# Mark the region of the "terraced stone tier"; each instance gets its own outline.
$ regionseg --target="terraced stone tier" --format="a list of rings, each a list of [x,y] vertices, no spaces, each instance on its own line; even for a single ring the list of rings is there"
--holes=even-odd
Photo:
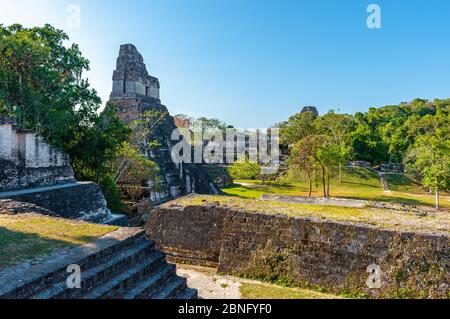
[[[27,263],[3,270],[0,274],[0,299],[146,299],[190,299],[197,298],[197,291],[187,287],[186,279],[176,275],[175,266],[167,263],[164,254],[156,249],[154,242],[147,239],[144,230],[137,228],[122,228],[109,234],[90,244],[74,248],[53,257],[43,263],[35,265]],[[72,274],[67,272],[67,267],[73,264],[79,265],[81,270],[81,277],[80,288],[69,288],[67,284],[67,278]]]

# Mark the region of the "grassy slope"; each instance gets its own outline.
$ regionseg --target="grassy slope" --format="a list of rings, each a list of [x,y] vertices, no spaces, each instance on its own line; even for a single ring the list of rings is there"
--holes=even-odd
[[[348,168],[344,171],[342,183],[334,179],[331,188],[331,196],[336,197],[363,199],[375,201],[390,202],[400,203],[409,205],[434,207],[434,196],[429,194],[416,183],[407,177],[401,174],[388,174],[387,179],[391,189],[391,193],[385,193],[382,188],[380,180],[376,173],[364,168]],[[261,185],[260,181],[241,180],[236,182],[248,184],[244,186],[236,184],[232,186],[224,188],[223,191],[230,195],[248,198],[259,198],[264,194],[273,194],[297,196],[307,196],[308,186],[306,181],[298,181],[288,180],[281,182],[270,182],[266,185]],[[441,199],[441,205],[443,209],[450,210],[450,197],[446,193]],[[322,193],[320,185],[314,185],[313,196],[321,196]]]
[[[288,288],[274,285],[260,284],[242,283],[240,290],[242,299],[335,299],[340,298],[335,295],[322,293],[310,290],[301,289],[295,288]]]
[[[68,220],[51,218],[42,216],[18,215],[13,216],[9,215],[0,215],[0,269],[6,267],[10,266],[25,260],[32,260],[60,248],[85,244],[91,242],[108,233],[118,229],[118,227],[101,225],[91,224]]]

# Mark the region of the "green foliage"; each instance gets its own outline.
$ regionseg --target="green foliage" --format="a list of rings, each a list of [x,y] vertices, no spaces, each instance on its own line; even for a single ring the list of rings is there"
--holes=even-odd
[[[417,171],[421,174],[423,185],[436,191],[436,208],[439,208],[439,199],[438,195],[439,190],[450,190],[450,113],[439,112],[432,123],[434,127],[430,132],[418,137],[405,158],[405,163],[408,170],[413,171]],[[429,125],[429,120],[426,116],[419,125],[423,127]]]
[[[229,167],[228,171],[230,175],[233,179],[249,179],[253,180],[260,176],[261,172],[261,167],[260,165],[256,163],[252,163],[247,160],[244,162],[236,162]]]
[[[11,115],[6,107],[6,105],[5,105],[3,100],[0,100],[0,115],[6,116]]]
[[[72,165],[78,178],[92,180],[99,182],[102,176],[111,173],[110,161],[118,156],[121,145],[127,140],[130,133],[130,129],[122,124],[116,114],[114,104],[107,104],[103,112],[87,127],[75,133],[74,139],[64,148],[69,154],[72,160]]]
[[[315,122],[317,117],[314,113],[310,112],[303,113],[299,113],[291,117],[285,122],[277,124],[280,130],[280,142],[285,145],[290,145],[294,144],[305,137],[316,132]]]
[[[107,175],[101,177],[99,184],[102,190],[104,195],[107,202],[107,205],[110,210],[115,213],[128,213],[128,207],[122,202],[120,189],[119,189],[114,181],[114,179],[111,175],[107,174]]]
[[[140,118],[131,123],[132,131],[129,140],[120,144],[117,151],[117,156],[110,161],[111,171],[114,172],[114,182],[124,187],[128,187],[127,193],[132,197],[139,198],[142,191],[141,187],[150,180],[154,190],[157,190],[159,181],[158,175],[159,171],[156,164],[144,155],[145,151],[156,147],[160,147],[158,143],[148,138],[155,126],[161,122],[166,116],[165,112],[155,110],[151,110],[141,114]]]
[[[339,294],[342,298],[351,299],[368,299],[368,295],[364,292],[351,292],[345,291]]]
[[[69,38],[64,32],[47,25],[43,27],[25,28],[18,24],[7,27],[0,24],[0,114],[13,115],[21,127],[34,130],[49,143],[64,150],[69,154],[76,178],[93,180],[108,186],[107,175],[110,170],[107,164],[110,159],[115,157],[118,148],[128,137],[130,130],[121,123],[115,113],[114,106],[108,104],[103,112],[99,113],[101,101],[96,92],[82,76],[84,71],[89,70],[89,61],[83,57],[77,44],[65,45]]]
[[[74,136],[76,132],[87,127],[95,120],[100,102],[95,90],[89,88],[88,81],[81,78],[83,71],[89,70],[89,61],[83,57],[77,45],[64,46],[64,42],[68,40],[68,36],[62,31],[56,29],[49,25],[42,27],[24,28],[20,25],[16,24],[9,27],[0,26],[0,98],[8,112],[15,115],[20,124],[24,127],[33,129],[53,144],[61,147],[66,146],[75,140]]]
[[[309,135],[321,134],[326,136],[332,143],[341,147],[345,158],[349,160],[362,160],[377,164],[388,161],[398,163],[402,162],[408,150],[420,136],[433,132],[446,121],[450,107],[450,99],[429,101],[421,99],[416,99],[411,102],[377,108],[371,108],[365,113],[357,113],[353,116],[342,114],[338,114],[333,111],[318,117],[311,113],[300,113],[293,116],[285,122],[279,124],[281,141],[284,146],[292,145]]]
[[[354,153],[352,159],[359,160],[365,160],[377,164],[386,161],[401,163],[407,151],[415,142],[418,137],[435,130],[436,126],[448,112],[450,105],[450,99],[429,101],[420,99],[416,99],[409,103],[402,103],[398,105],[387,106],[380,108],[371,108],[366,114],[358,113],[355,116],[357,123],[355,130],[351,132],[352,146]]]
[[[253,255],[252,258],[241,275],[246,278],[264,281],[287,287],[296,287],[296,281],[292,275],[294,272],[294,265],[292,259],[292,253],[289,249],[279,250],[272,247],[267,247],[263,250],[257,252],[259,253]]]
[[[342,182],[342,168],[346,160],[361,160],[376,164],[387,162],[404,163],[410,175],[417,179],[421,180],[423,185],[435,189],[447,190],[450,186],[449,166],[450,106],[450,99],[429,101],[420,99],[416,99],[411,102],[377,108],[370,108],[367,113],[357,113],[353,116],[342,114],[337,114],[333,111],[318,117],[310,113],[299,113],[278,125],[280,129],[281,141],[285,146],[291,146],[291,155],[288,162],[290,174],[298,176],[301,171],[309,182],[310,188],[313,180],[321,179],[324,196],[330,196],[329,180],[339,172],[339,181]]]

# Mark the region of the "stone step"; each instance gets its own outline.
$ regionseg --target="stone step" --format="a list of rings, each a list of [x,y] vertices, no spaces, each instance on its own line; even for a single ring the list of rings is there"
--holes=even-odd
[[[151,276],[156,269],[165,262],[165,254],[157,251],[149,256],[118,276],[113,278],[108,282],[94,289],[87,294],[83,296],[83,299],[116,299],[121,298],[137,283],[142,280]]]
[[[64,251],[60,251],[48,260],[40,264],[22,266],[10,269],[6,272],[0,272],[0,282],[5,283],[0,286],[0,298],[41,299],[146,299],[150,298],[165,299],[179,298],[181,299],[196,298],[197,291],[187,288],[186,278],[177,277],[175,265],[166,263],[165,254],[157,250],[154,242],[147,239],[143,230],[135,228],[122,228],[117,231],[108,234],[92,243]],[[67,287],[67,265],[76,264],[81,267],[81,289]],[[28,276],[31,269],[35,271]],[[24,278],[24,280],[17,280],[17,278]]]
[[[198,299],[198,291],[195,289],[190,288],[186,288],[186,289],[176,296],[176,299],[183,300],[187,300]]]
[[[111,260],[119,253],[147,240],[144,230],[129,228],[124,228],[103,237],[93,243],[78,247],[72,249],[66,253],[58,255],[43,263],[38,265],[30,265],[26,264],[0,273],[0,281],[7,283],[0,287],[0,298],[15,299],[26,299],[31,298],[42,291],[59,283],[67,279],[67,266],[71,264],[75,264],[79,265],[81,269],[89,269],[98,266]],[[24,278],[19,281],[13,279],[15,278]]]
[[[74,298],[80,298],[85,294],[116,276],[126,269],[130,267],[151,254],[154,250],[154,243],[150,241],[144,241],[116,255],[110,260],[88,270],[81,271],[81,289],[69,289],[65,280],[33,296],[33,299],[51,299]]]
[[[175,274],[176,270],[175,265],[170,265],[165,263],[160,266],[148,279],[144,280],[139,283],[125,294],[123,298],[126,299],[147,299],[149,295],[160,289],[167,281],[170,278]]]
[[[151,294],[150,299],[173,299],[183,291],[187,288],[187,282],[186,278],[174,275],[161,289],[152,295]]]

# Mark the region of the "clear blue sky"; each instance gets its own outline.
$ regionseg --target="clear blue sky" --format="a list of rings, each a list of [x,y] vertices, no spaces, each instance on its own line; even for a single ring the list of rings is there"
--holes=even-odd
[[[275,1],[251,0],[131,0],[125,1],[77,0],[65,1],[43,0],[0,0],[0,23],[9,24],[16,22],[29,26],[47,22],[67,31],[73,41],[79,43],[83,52],[90,60],[92,69],[88,77],[103,99],[107,99],[111,89],[111,78],[120,43],[133,43],[143,55],[150,73],[160,79],[162,100],[172,114],[183,113],[194,116],[216,117],[241,128],[266,127],[299,111],[303,105],[316,105],[322,114],[332,108],[348,113],[366,111],[369,107],[395,104],[418,97],[431,99],[450,97],[450,0],[390,0],[386,1],[334,0],[279,0]],[[371,2],[381,6],[382,29],[368,29],[366,8]],[[81,7],[81,29],[68,29],[66,8],[72,2]]]

